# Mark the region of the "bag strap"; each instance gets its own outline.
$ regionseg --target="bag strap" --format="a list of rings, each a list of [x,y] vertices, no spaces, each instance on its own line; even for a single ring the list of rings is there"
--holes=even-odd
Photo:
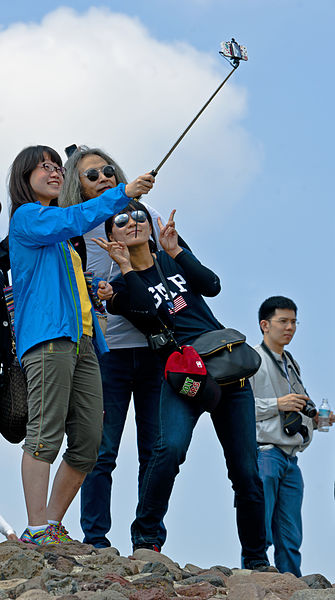
[[[2,285],[3,282],[5,282],[3,274],[0,269],[0,278],[1,294],[3,302],[7,312],[11,343],[12,350],[12,354],[16,354],[16,344],[14,324],[14,308],[13,291],[12,286],[4,287]]]

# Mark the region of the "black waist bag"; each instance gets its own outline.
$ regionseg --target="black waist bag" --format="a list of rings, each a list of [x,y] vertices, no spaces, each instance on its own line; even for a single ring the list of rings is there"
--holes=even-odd
[[[224,385],[239,382],[243,388],[246,379],[255,374],[259,368],[261,363],[261,357],[253,348],[246,343],[246,336],[235,329],[227,328],[208,332],[198,337],[192,344],[192,345],[201,357],[210,375],[221,385]]]

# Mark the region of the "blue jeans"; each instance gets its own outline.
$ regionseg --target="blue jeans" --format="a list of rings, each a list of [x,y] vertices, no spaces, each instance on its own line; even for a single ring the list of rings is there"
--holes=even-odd
[[[99,547],[107,547],[111,545],[106,535],[111,527],[111,502],[112,472],[115,468],[120,443],[130,401],[133,392],[137,434],[137,440],[139,463],[138,485],[140,490],[152,449],[158,435],[158,420],[159,402],[162,374],[162,365],[157,356],[147,347],[111,350],[100,358],[100,364],[103,387],[104,409],[105,413],[104,417],[103,434],[97,462],[92,472],[86,478],[81,489],[81,526],[85,535],[83,542]]]
[[[264,500],[262,484],[258,473],[254,398],[248,381],[243,389],[237,383],[222,388],[222,397],[217,407],[211,416],[218,438],[222,446],[228,470],[228,475],[235,493],[235,503],[239,538],[242,546],[242,555],[246,565],[252,561],[267,561],[265,549]],[[160,406],[160,433],[144,477],[135,519],[131,528],[133,545],[155,544],[161,548],[166,538],[166,533],[160,528],[160,524],[166,513],[175,478],[179,471],[179,466],[184,462],[194,428],[203,410],[196,401],[180,398],[165,380],[162,386]]]
[[[297,457],[291,457],[276,447],[266,450],[260,450],[258,460],[260,476],[263,482],[265,501],[265,511],[267,547],[274,545],[274,553],[275,565],[280,573],[290,572],[299,577],[301,576],[300,566],[301,562],[301,555],[299,550],[302,542],[302,526],[301,511],[304,485],[301,472],[297,462]]]

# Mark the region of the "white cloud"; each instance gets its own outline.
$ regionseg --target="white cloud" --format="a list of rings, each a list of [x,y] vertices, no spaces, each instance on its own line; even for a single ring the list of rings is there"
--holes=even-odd
[[[46,143],[63,152],[64,147],[72,142],[101,146],[110,152],[131,177],[156,166],[167,151],[228,72],[221,58],[203,53],[184,43],[167,44],[154,39],[139,20],[101,8],[92,8],[81,16],[69,8],[61,8],[48,14],[41,23],[15,24],[0,33],[0,74],[3,90],[0,102],[0,179],[2,204],[6,204],[5,179],[8,168],[15,155],[27,144]],[[247,94],[240,84],[242,71],[238,83],[233,81],[221,91],[161,171],[151,200],[167,213],[173,197],[173,206],[186,208],[190,202],[200,204],[206,195],[206,202],[215,207],[218,196],[221,209],[229,205],[229,198],[238,196],[258,170],[262,153],[257,141],[251,139],[242,123],[247,111]],[[3,212],[0,233],[5,233],[6,217]]]

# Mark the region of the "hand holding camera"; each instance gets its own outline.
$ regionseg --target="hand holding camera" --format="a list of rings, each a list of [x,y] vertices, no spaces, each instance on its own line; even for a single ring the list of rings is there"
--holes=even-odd
[[[299,412],[303,410],[309,400],[308,396],[302,394],[290,393],[277,399],[278,409],[281,411],[292,411]]]

